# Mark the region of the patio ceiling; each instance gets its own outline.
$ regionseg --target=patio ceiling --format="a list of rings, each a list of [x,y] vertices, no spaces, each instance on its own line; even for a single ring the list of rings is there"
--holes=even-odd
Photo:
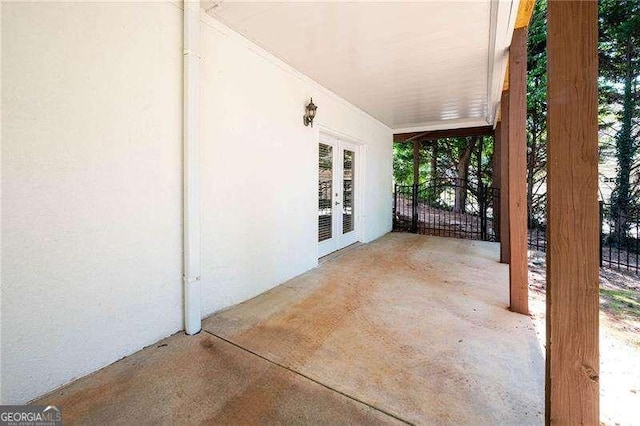
[[[494,123],[506,66],[506,50],[510,42],[518,9],[519,0],[502,0],[394,2],[256,2],[226,0],[202,2],[206,12],[253,41],[282,60],[392,128],[395,133],[478,126]]]

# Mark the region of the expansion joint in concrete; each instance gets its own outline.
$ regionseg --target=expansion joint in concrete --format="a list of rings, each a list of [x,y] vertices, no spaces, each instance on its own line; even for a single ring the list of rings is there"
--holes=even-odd
[[[286,370],[314,383],[315,383],[333,392],[337,393],[358,403],[366,406],[374,410],[384,414],[408,425],[413,425],[415,424],[402,418],[395,414],[373,405],[353,396],[343,392],[302,373],[264,356],[240,345],[232,341],[207,330],[202,330],[210,335],[248,353],[276,366]]]

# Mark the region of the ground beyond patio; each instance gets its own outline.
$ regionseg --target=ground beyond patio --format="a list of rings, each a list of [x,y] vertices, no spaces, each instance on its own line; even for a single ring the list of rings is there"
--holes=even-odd
[[[544,360],[530,317],[508,312],[508,268],[498,262],[498,244],[407,234],[389,234],[377,241],[348,250],[313,270],[247,302],[205,319],[203,332],[192,338],[179,333],[47,396],[35,403],[61,405],[64,421],[89,423],[188,422],[249,423],[287,422],[344,423],[468,423],[540,424],[544,416]]]

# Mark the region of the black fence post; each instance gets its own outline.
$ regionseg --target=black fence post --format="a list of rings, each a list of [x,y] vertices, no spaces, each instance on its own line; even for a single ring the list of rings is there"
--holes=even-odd
[[[604,216],[603,209],[603,201],[599,201],[599,256],[599,266],[602,267],[603,265],[603,237],[604,239],[603,232],[603,220]]]
[[[418,233],[418,184],[413,183],[412,200],[412,222],[411,233]]]
[[[485,201],[485,189],[481,180],[478,183],[478,196],[480,215],[480,238],[483,242],[487,240],[487,207]]]
[[[500,188],[492,185],[490,188],[491,199],[492,215],[492,224],[491,229],[493,233],[496,242],[501,242],[500,225]]]
[[[398,191],[398,187],[397,183],[394,184],[394,188],[393,199],[394,197],[393,206],[393,229],[396,230],[397,228],[397,205]]]

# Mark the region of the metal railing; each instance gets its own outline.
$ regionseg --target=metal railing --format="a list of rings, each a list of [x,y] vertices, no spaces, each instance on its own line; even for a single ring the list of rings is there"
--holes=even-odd
[[[488,241],[499,241],[498,225],[499,221],[499,189],[474,182],[455,179],[441,179],[414,185],[394,185],[393,230],[397,232],[409,232],[421,234]],[[619,212],[610,204],[600,202],[600,266],[618,269],[640,274],[640,208],[631,208],[623,213]],[[528,249],[543,251],[547,250],[546,231],[546,222],[543,214],[534,226],[530,226],[528,233]]]
[[[640,273],[640,209],[636,208],[632,208],[623,213],[616,212],[615,208],[610,204],[601,203],[600,212],[601,256],[600,266],[607,266],[619,269],[625,269],[636,273]]]
[[[414,185],[394,185],[393,228],[395,232],[409,232],[430,235],[489,241],[497,241],[497,236],[494,227],[494,205],[499,197],[499,190],[476,182],[457,179],[438,179],[426,183]]]
[[[637,274],[640,273],[640,209],[632,208],[622,214],[616,211],[611,204],[600,202],[600,250],[599,254],[600,260],[600,266],[629,271]],[[546,224],[542,223],[529,229],[528,240],[529,248],[533,250],[546,251],[547,246],[546,235]]]

